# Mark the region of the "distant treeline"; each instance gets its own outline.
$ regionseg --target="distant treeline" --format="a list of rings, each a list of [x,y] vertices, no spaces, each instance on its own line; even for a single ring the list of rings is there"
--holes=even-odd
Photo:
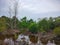
[[[52,17],[48,18],[50,19],[47,18],[39,19],[39,21],[37,22],[32,19],[28,20],[27,17],[23,17],[22,19],[18,20],[19,19],[14,16],[11,18],[5,16],[1,16],[0,19],[0,32],[6,30],[13,29],[17,29],[23,32],[25,31],[29,31],[33,33],[42,32],[55,31],[55,33],[59,32],[60,31],[60,16],[54,18]],[[59,28],[58,30],[55,29]],[[60,33],[59,33],[59,34],[60,34]]]

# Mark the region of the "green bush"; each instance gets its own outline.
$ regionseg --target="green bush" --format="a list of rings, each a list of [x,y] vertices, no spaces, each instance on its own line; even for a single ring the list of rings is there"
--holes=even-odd
[[[56,35],[60,35],[60,27],[56,27],[53,31],[54,34]]]

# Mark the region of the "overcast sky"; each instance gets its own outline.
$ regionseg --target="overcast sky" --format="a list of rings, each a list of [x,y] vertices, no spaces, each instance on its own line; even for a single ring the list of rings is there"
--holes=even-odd
[[[29,20],[31,18],[35,20],[39,19],[38,18],[51,17],[55,17],[60,16],[60,0],[19,0],[18,3],[18,15],[17,16],[19,19],[25,17],[26,16]],[[8,13],[9,8],[7,7],[11,6],[12,7],[11,5],[14,5],[9,2],[14,2],[11,0],[0,0],[0,16],[4,15],[9,16]],[[9,3],[10,3],[10,4],[9,5]]]

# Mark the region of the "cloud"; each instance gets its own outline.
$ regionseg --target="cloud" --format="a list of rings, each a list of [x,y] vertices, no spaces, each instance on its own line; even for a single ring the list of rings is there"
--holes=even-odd
[[[20,11],[24,9],[28,10],[29,12],[36,13],[42,13],[55,12],[60,11],[60,0],[19,0],[19,5],[18,10]],[[9,7],[10,4],[12,5],[10,6],[14,5],[9,2],[13,2],[13,0],[0,0],[1,1],[0,8],[6,8]],[[2,10],[3,9],[1,9],[1,10]]]
[[[60,10],[60,3],[57,3],[56,0],[55,1],[53,0],[21,0],[20,2],[21,6],[20,4],[21,9],[25,9],[32,12],[37,13],[44,13],[53,12],[60,11],[59,8]],[[60,1],[59,0],[59,2],[60,2]]]

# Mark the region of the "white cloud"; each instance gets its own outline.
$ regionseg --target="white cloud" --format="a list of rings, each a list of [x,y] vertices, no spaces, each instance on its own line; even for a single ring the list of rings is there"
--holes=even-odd
[[[19,5],[18,10],[20,11],[24,9],[30,11],[28,12],[37,13],[45,13],[52,12],[56,12],[60,11],[60,2],[59,4],[60,1],[58,0],[19,0]],[[5,4],[6,3],[8,4],[4,5],[8,7],[9,5],[8,6],[9,2],[12,2],[14,1],[12,0],[5,0]],[[12,4],[10,3],[11,5],[12,7]],[[4,6],[3,8],[5,8]]]
[[[60,11],[60,3],[56,3],[56,2],[54,2],[54,0],[22,0],[20,1],[20,8],[22,10],[22,9],[25,9],[34,13],[48,13],[48,12],[56,12],[56,11]],[[55,1],[57,1],[55,0]]]

